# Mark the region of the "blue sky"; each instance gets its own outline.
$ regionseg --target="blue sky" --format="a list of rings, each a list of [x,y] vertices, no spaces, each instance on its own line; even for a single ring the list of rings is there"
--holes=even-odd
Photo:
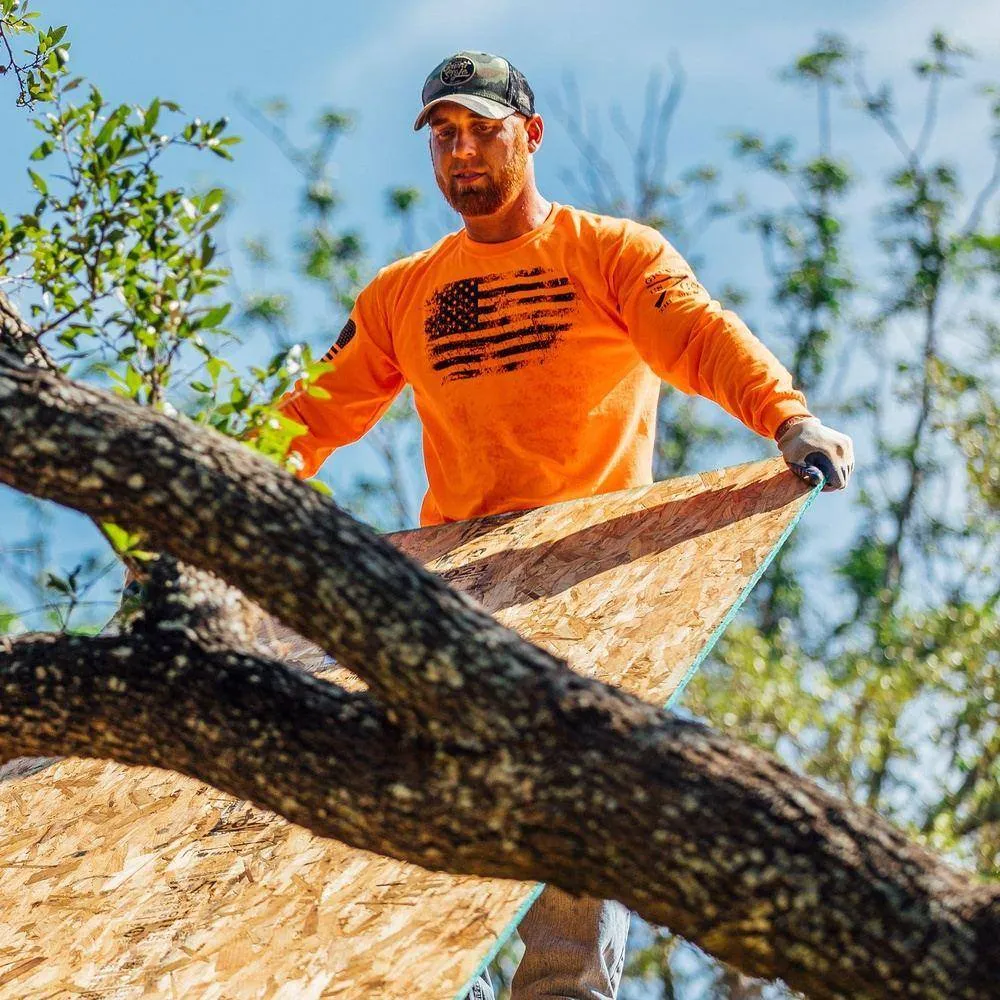
[[[423,77],[446,53],[465,47],[504,53],[528,75],[544,115],[568,72],[576,78],[585,106],[599,109],[618,102],[636,118],[648,76],[676,56],[688,79],[675,130],[675,162],[680,165],[725,157],[728,133],[737,128],[796,132],[811,127],[813,107],[807,97],[777,80],[777,70],[812,42],[820,30],[839,30],[867,51],[871,78],[901,77],[933,28],[941,26],[973,46],[980,57],[969,85],[1000,76],[1000,7],[992,0],[953,0],[945,17],[938,1],[846,2],[836,5],[769,0],[750,5],[728,2],[696,4],[643,0],[610,5],[602,0],[494,0],[482,5],[445,0],[338,5],[302,0],[270,5],[254,0],[169,0],[97,0],[84,6],[77,0],[34,0],[48,22],[71,24],[74,68],[97,82],[112,100],[143,102],[153,95],[174,97],[191,113],[205,117],[229,114],[247,140],[234,167],[218,174],[242,196],[241,224],[280,234],[291,215],[291,184],[279,184],[287,169],[275,150],[242,119],[233,100],[238,93],[252,100],[283,94],[304,116],[327,102],[356,112],[360,121],[341,158],[339,178],[351,216],[375,237],[373,253],[388,254],[390,236],[384,214],[383,192],[390,184],[413,184],[433,193],[424,135],[410,131]],[[21,154],[35,138],[8,100],[0,103],[0,193],[27,192]],[[571,154],[565,133],[553,122],[537,166],[543,188],[559,196],[559,169]],[[965,103],[962,115],[944,115],[942,137],[980,134],[975,109]],[[877,137],[854,119],[845,135],[847,149],[861,149]]]
[[[280,95],[289,100],[303,126],[321,104],[354,111],[359,125],[340,148],[336,181],[345,202],[343,221],[365,231],[374,264],[388,260],[398,236],[385,211],[385,189],[398,184],[420,187],[432,204],[437,200],[423,135],[411,131],[423,77],[442,57],[462,47],[504,53],[528,76],[544,117],[568,73],[575,78],[584,106],[599,112],[619,103],[632,122],[638,121],[647,79],[674,57],[686,74],[686,89],[673,130],[671,172],[705,161],[723,164],[726,191],[744,188],[779,205],[784,193],[731,162],[728,137],[735,129],[814,136],[815,107],[810,95],[780,82],[777,71],[825,31],[839,31],[865,50],[870,81],[891,78],[906,86],[901,118],[912,134],[919,125],[918,90],[908,83],[908,67],[939,26],[972,46],[979,58],[941,112],[940,143],[968,167],[970,189],[985,181],[991,165],[984,142],[985,110],[967,97],[979,83],[1000,80],[1000,7],[995,0],[951,0],[946,14],[939,0],[846,0],[837,5],[771,0],[693,4],[647,0],[609,4],[604,0],[495,0],[482,4],[444,0],[343,5],[306,0],[266,4],[255,0],[128,0],[35,0],[45,22],[70,25],[73,69],[97,83],[111,100],[144,103],[154,95],[178,99],[188,112],[206,118],[228,114],[245,140],[233,165],[197,158],[178,164],[178,180],[200,185],[220,181],[236,192],[238,203],[226,234],[232,244],[245,235],[267,234],[277,247],[287,242],[296,206],[295,176],[272,144],[253,129],[236,107],[237,94],[253,101]],[[0,209],[14,212],[31,202],[24,166],[37,135],[13,104],[13,86],[4,80],[0,92]],[[710,287],[733,281],[752,291],[763,286],[756,243],[732,223],[715,226],[699,244],[702,280]],[[833,133],[842,151],[869,164],[891,163],[893,150],[870,123],[836,109]],[[558,201],[569,198],[559,172],[576,160],[565,131],[552,117],[537,164],[541,190]],[[429,237],[452,225],[445,208],[425,210],[423,230]],[[766,340],[767,304],[760,296],[748,303],[746,316]],[[12,537],[11,497],[0,492],[0,540]],[[868,225],[864,188],[853,202],[859,241]],[[58,532],[67,550],[84,538],[74,521],[66,521]],[[836,498],[816,507],[817,516],[837,520],[847,501]],[[334,479],[349,475],[358,452],[334,458]]]

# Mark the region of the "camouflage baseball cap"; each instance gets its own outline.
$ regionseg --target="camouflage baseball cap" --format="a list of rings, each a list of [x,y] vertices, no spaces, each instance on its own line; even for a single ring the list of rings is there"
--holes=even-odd
[[[524,76],[504,58],[483,52],[461,51],[442,61],[425,80],[421,95],[423,107],[414,124],[414,131],[420,130],[427,121],[431,110],[435,105],[448,101],[455,102],[484,117],[499,119],[516,112],[529,116],[534,114],[534,95]]]

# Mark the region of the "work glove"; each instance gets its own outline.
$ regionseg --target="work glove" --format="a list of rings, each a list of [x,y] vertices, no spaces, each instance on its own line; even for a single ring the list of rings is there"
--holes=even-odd
[[[795,474],[814,485],[826,477],[824,492],[844,489],[847,485],[854,468],[853,442],[848,436],[825,426],[816,417],[809,417],[794,423],[781,433],[776,442],[786,462]]]

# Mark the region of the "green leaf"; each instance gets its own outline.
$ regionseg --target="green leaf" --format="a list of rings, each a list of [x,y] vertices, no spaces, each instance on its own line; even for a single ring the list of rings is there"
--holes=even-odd
[[[45,584],[46,589],[53,590],[64,595],[71,596],[74,592],[74,588],[71,583],[61,577],[49,572],[46,577]]]
[[[210,309],[202,318],[200,326],[204,328],[210,328],[215,327],[225,320],[231,310],[231,303],[226,303],[217,307]]]
[[[207,234],[202,237],[200,258],[202,267],[208,267],[215,256],[215,248],[208,234]],[[206,322],[206,325],[211,325]]]
[[[126,367],[125,374],[125,383],[130,393],[134,396],[138,394],[142,386],[142,377],[139,371],[131,364]]]
[[[161,103],[158,99],[154,99],[145,113],[143,121],[143,125],[147,132],[152,132],[159,118]]]
[[[101,527],[117,554],[122,557],[129,557],[142,560],[151,558],[153,553],[139,548],[143,540],[142,533],[131,533],[126,529],[111,522],[102,522]]]
[[[318,479],[314,478],[307,481],[308,485],[324,496],[331,498],[333,497],[333,490],[325,483]]]
[[[40,175],[28,168],[28,173],[34,186],[39,193],[44,196],[48,194],[48,188],[46,183]]]
[[[232,365],[223,359],[213,355],[206,360],[206,367],[211,377],[213,382],[216,382],[221,372],[224,368],[229,371],[233,370]]]
[[[14,627],[20,624],[20,617],[16,613],[0,609],[0,635],[5,635],[9,634],[13,631]]]

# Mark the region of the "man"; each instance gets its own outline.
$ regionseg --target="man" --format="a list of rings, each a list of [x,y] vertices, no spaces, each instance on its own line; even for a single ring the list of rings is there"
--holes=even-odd
[[[785,369],[736,317],[710,298],[683,259],[658,232],[634,222],[596,215],[546,201],[536,187],[533,159],[545,130],[526,79],[505,58],[465,50],[445,60],[426,79],[415,131],[429,124],[429,144],[436,182],[465,225],[430,248],[388,266],[360,293],[349,320],[325,358],[334,366],[315,383],[324,391],[314,396],[298,389],[283,401],[283,411],[307,429],[291,446],[301,459],[300,475],[313,475],[331,451],[360,437],[377,421],[403,386],[409,382],[423,427],[424,455],[429,487],[420,512],[423,526],[527,508],[650,483],[659,381],[708,397],[762,436],[774,438],[790,467],[813,482],[826,474],[826,489],[844,489],[854,466],[851,440],[813,417]],[[513,984],[514,998],[614,998],[623,972],[628,913],[618,902],[578,899],[548,887],[518,928],[527,948]],[[474,986],[472,998],[493,997],[486,978]]]

